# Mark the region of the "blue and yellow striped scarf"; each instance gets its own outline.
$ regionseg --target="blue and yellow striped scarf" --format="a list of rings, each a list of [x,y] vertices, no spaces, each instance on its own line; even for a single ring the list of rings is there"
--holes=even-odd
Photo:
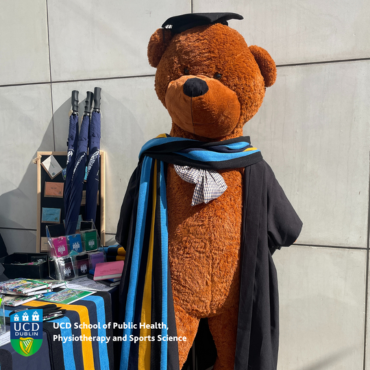
[[[130,219],[123,218],[123,222],[130,223],[130,234],[127,238],[125,265],[121,285],[121,306],[122,320],[126,325],[123,331],[124,340],[122,344],[120,370],[156,370],[179,369],[177,342],[158,341],[158,336],[176,335],[176,327],[168,259],[168,231],[166,189],[166,163],[215,170],[242,168],[261,161],[262,157],[260,151],[251,145],[248,137],[241,137],[224,141],[206,143],[162,134],[146,143],[140,151],[138,171],[135,175],[140,176],[137,200],[125,198],[122,208],[123,215],[132,212]],[[130,336],[154,337],[153,341],[146,340],[137,342],[132,341]],[[156,323],[164,323],[163,328],[154,327]],[[140,328],[140,323],[150,326]]]

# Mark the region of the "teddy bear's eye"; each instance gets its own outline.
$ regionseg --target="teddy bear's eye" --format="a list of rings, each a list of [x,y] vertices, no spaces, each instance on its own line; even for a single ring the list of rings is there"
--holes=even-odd
[[[190,69],[186,68],[184,70],[184,75],[189,75],[189,70]]]
[[[217,72],[216,72],[214,76],[214,78],[219,80],[220,78],[221,80],[222,75],[223,74],[221,74]]]

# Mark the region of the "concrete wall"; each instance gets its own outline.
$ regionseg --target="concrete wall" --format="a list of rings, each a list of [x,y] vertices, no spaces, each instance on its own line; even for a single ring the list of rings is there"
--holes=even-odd
[[[231,21],[229,25],[240,31],[249,45],[256,44],[267,49],[278,64],[278,80],[267,92],[265,101],[259,112],[245,127],[245,134],[251,135],[253,144],[260,148],[304,222],[304,230],[296,245],[275,254],[280,284],[281,318],[281,339],[279,370],[350,370],[370,369],[370,352],[366,347],[366,311],[368,268],[368,244],[370,80],[370,3],[365,0],[340,1],[272,0],[243,2],[239,0],[155,0],[124,1],[120,0],[3,0],[0,15],[0,140],[2,151],[0,166],[0,231],[10,252],[35,250],[36,211],[36,168],[31,162],[38,150],[65,150],[71,89],[79,89],[81,100],[85,99],[85,92],[99,86],[103,88],[102,101],[103,116],[102,149],[107,150],[107,237],[113,240],[120,206],[129,176],[136,164],[139,149],[144,142],[159,133],[169,131],[170,118],[154,93],[154,69],[147,63],[146,50],[149,37],[170,16],[189,12],[232,11],[244,15],[244,21]]]

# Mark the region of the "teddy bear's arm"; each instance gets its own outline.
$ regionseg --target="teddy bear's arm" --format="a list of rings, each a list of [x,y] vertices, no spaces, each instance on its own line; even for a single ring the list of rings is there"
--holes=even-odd
[[[282,189],[270,167],[266,163],[267,167],[266,179],[267,187],[267,223],[269,250],[270,248],[271,253],[283,246],[289,246],[297,240],[302,228],[302,222]]]

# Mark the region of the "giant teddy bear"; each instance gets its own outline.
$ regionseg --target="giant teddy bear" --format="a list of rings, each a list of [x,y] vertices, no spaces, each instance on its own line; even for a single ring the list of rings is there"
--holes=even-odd
[[[248,46],[243,37],[226,23],[230,19],[243,19],[240,15],[229,13],[211,13],[207,14],[189,14],[170,18],[151,36],[148,47],[149,64],[156,68],[155,89],[158,97],[172,118],[170,135],[162,135],[146,144],[141,151],[138,168],[131,177],[122,207],[116,238],[127,250],[126,263],[121,285],[121,321],[155,323],[154,316],[165,322],[169,333],[186,340],[158,344],[156,335],[164,332],[154,326],[150,329],[128,329],[124,334],[136,334],[142,337],[138,344],[128,341],[122,345],[121,369],[181,369],[186,360],[198,329],[200,319],[206,318],[217,350],[215,370],[248,369],[275,370],[277,365],[278,337],[278,300],[276,271],[271,257],[275,250],[293,243],[299,235],[301,222],[257,148],[251,145],[249,137],[243,137],[243,126],[256,114],[262,103],[267,88],[274,84],[276,77],[276,66],[268,52],[257,46]],[[161,269],[168,262],[168,282]]]

